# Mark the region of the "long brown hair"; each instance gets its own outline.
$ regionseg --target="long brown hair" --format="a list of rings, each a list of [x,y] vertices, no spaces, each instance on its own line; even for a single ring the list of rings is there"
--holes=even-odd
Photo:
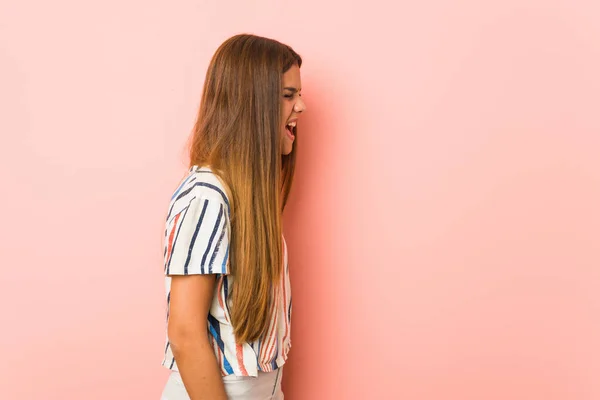
[[[231,221],[230,268],[235,279],[231,291],[231,318],[237,343],[256,340],[266,333],[270,318],[269,311],[274,298],[273,285],[281,278],[283,259],[281,214],[287,201],[293,179],[297,144],[289,155],[281,156],[281,130],[284,122],[281,117],[282,75],[294,65],[302,66],[302,59],[292,48],[272,39],[245,34],[235,36],[225,41],[214,54],[207,72],[199,111],[190,144],[190,165],[209,166],[222,181],[230,197]]]

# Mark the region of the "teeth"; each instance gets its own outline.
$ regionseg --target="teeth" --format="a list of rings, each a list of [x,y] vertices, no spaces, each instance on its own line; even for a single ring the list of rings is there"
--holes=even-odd
[[[292,127],[296,127],[296,123],[295,121],[293,122],[288,123],[288,126]]]

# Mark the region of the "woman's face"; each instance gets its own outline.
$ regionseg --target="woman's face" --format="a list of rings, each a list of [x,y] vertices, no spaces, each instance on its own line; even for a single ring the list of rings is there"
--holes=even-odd
[[[281,143],[281,151],[282,155],[287,155],[292,152],[296,131],[296,125],[301,113],[306,109],[305,105],[301,97],[301,84],[300,69],[297,65],[293,65],[288,71],[283,74],[282,80],[283,84],[282,101],[282,120],[283,125],[281,129],[282,138]]]

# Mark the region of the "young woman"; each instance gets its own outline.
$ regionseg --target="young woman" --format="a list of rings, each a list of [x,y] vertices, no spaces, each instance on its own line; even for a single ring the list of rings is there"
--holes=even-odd
[[[300,56],[288,46],[273,40],[252,35],[237,35],[225,41],[216,52],[208,68],[201,103],[190,146],[190,170],[171,198],[166,224],[164,251],[164,261],[168,310],[167,317],[167,341],[163,365],[172,371],[162,395],[163,400],[283,399],[281,388],[281,372],[290,348],[291,298],[286,244],[283,238],[281,217],[292,183],[296,154],[297,119],[306,108],[301,98]]]

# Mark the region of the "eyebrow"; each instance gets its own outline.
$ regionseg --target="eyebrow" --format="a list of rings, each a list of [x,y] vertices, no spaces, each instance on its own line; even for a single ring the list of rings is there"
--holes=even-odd
[[[300,90],[294,87],[284,87],[284,90],[288,90],[294,92],[298,92],[302,90],[300,88]]]

